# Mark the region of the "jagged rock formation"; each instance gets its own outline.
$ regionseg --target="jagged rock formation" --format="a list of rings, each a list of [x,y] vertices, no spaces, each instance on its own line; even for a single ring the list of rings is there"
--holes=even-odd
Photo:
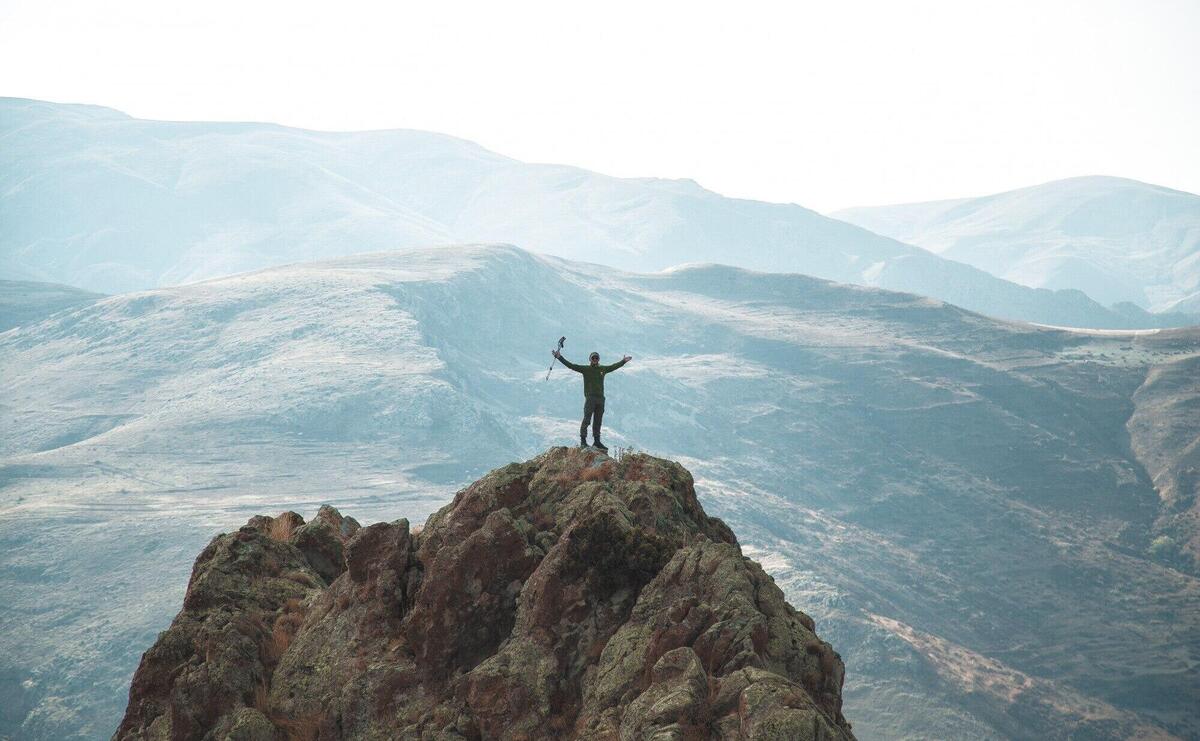
[[[462,491],[419,530],[402,520],[362,527],[327,506],[307,525],[296,513],[254,518],[236,533],[217,536],[196,560],[182,612],[143,657],[116,739],[334,739],[338,738],[853,739],[841,712],[842,660],[814,631],[812,619],[788,605],[781,591],[758,564],[743,556],[733,534],[719,519],[708,517],[696,499],[691,475],[677,463],[639,454],[616,461],[592,451],[555,447],[535,459],[496,470]]]

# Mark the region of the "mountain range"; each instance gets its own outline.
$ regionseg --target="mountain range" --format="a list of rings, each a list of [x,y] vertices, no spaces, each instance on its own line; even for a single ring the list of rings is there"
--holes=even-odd
[[[454,137],[408,130],[330,133],[251,123],[187,123],[138,120],[107,108],[5,98],[0,106],[0,279],[60,282],[92,291],[115,293],[182,284],[277,265],[371,251],[480,241],[513,243],[534,251],[637,271],[654,271],[689,262],[715,262],[764,271],[788,272],[927,295],[989,315],[1062,326],[1122,328],[1177,326],[1196,323],[1190,314],[1151,314],[1135,306],[1107,307],[1077,289],[1029,288],[968,265],[798,206],[727,198],[687,180],[609,177],[570,166],[523,163]]]
[[[1146,310],[1194,312],[1200,307],[1200,196],[1123,178],[1093,176],[1073,178],[983,197],[843,210],[833,216],[981,269],[1012,282],[1035,288],[1080,290],[1103,304],[1131,304]]]
[[[483,472],[576,439],[582,402],[579,377],[560,366],[547,375],[553,342],[565,334],[567,358],[634,356],[633,362],[608,377],[608,444],[680,460],[692,473],[702,506],[731,525],[746,555],[757,559],[845,659],[844,709],[859,738],[1189,738],[1200,734],[1196,640],[1200,627],[1196,502],[1200,328],[1133,332],[1065,331],[994,319],[930,298],[807,277],[702,263],[640,274],[495,244],[392,251],[295,264],[86,301],[25,320],[0,335],[0,554],[0,736],[95,739],[115,729],[138,657],[178,610],[192,559],[214,533],[234,529],[258,512],[335,506],[369,522],[423,519]]]

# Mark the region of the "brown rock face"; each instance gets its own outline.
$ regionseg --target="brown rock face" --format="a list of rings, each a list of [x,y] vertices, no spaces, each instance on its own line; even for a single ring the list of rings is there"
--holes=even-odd
[[[812,619],[794,609],[759,565],[743,556],[730,529],[699,507],[690,474],[678,464],[640,454],[615,461],[592,451],[556,447],[529,462],[505,466],[463,490],[416,534],[405,520],[362,527],[326,507],[308,524],[295,514],[256,518],[236,533],[216,537],[197,560],[182,611],[142,659],[116,739],[560,739],[852,739],[841,712],[842,659],[814,634]]]

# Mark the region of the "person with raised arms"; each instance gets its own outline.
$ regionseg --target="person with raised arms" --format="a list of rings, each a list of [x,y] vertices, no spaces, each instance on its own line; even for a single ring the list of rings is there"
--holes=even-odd
[[[592,428],[593,446],[602,451],[608,451],[601,441],[600,434],[605,405],[604,384],[605,375],[620,368],[632,359],[628,354],[619,361],[610,365],[599,365],[600,357],[598,352],[591,352],[588,366],[575,364],[565,359],[559,350],[555,349],[552,353],[563,365],[583,375],[585,401],[580,433],[580,447],[587,447],[587,429],[590,422]]]

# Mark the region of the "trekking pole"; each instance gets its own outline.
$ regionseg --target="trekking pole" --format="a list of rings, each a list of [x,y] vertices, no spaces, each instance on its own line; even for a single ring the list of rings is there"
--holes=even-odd
[[[558,350],[560,353],[565,343],[565,336],[561,336],[558,342]],[[546,380],[548,380],[553,369],[554,365],[554,360],[552,360],[549,368],[547,373]]]

